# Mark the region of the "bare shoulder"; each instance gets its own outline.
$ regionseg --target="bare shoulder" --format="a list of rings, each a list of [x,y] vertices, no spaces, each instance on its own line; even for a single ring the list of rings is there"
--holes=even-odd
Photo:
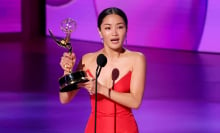
[[[88,62],[92,61],[97,58],[97,56],[99,53],[99,51],[95,52],[87,53],[84,55],[83,54],[82,60],[86,62]]]
[[[101,52],[98,51],[96,52],[86,53],[86,54],[82,56],[82,61],[83,69],[92,69],[96,67],[96,61],[97,55]]]
[[[133,83],[134,86],[138,84],[139,84],[139,85],[144,83],[145,81],[145,77],[147,66],[147,64],[145,56],[143,53],[135,51],[128,51],[129,61],[130,59],[132,70],[132,79],[133,79],[132,81],[136,83]]]
[[[131,51],[129,49],[127,52],[127,56],[130,58],[128,59],[136,63],[137,62],[141,62],[145,63],[146,62],[146,58],[144,54],[140,52],[135,51]]]
[[[87,61],[92,59],[96,54],[94,53],[85,53],[87,54],[83,55],[82,60],[83,62],[87,62]]]

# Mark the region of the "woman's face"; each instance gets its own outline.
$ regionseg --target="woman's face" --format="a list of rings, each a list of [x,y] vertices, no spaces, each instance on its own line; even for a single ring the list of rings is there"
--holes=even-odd
[[[112,15],[107,15],[103,20],[103,21],[101,25],[101,31],[100,29],[99,33],[104,42],[104,45],[112,49],[116,50],[122,48],[123,43],[126,35],[126,30],[127,32],[126,26],[124,21],[121,16],[114,14],[110,14]]]

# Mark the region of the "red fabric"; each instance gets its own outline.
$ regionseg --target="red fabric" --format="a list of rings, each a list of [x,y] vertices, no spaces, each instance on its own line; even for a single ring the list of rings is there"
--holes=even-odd
[[[128,108],[122,105],[118,104],[114,102],[108,98],[99,94],[97,96],[97,110],[96,129],[96,133],[138,133],[138,128],[135,120],[130,108]],[[119,81],[114,84],[114,90],[120,92],[130,92],[130,84],[131,76],[132,72],[130,70],[127,74],[122,77]],[[88,120],[87,125],[85,131],[85,133],[94,133],[95,119],[95,95],[91,95],[91,103],[92,111]],[[92,77],[94,77],[88,69],[87,73]]]

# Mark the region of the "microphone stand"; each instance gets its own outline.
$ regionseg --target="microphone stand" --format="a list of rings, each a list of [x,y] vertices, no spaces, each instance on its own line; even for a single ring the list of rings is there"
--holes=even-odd
[[[96,74],[95,87],[95,121],[94,125],[95,123],[94,127],[95,125],[94,129],[94,133],[96,133],[96,125],[97,121],[96,123],[97,115],[97,83],[98,77],[101,71],[101,68],[103,67],[98,66],[96,70]]]

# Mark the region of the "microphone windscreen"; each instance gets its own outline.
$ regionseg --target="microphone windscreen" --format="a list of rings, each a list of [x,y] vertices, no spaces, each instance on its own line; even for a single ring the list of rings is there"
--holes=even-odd
[[[103,54],[99,54],[97,58],[97,62],[98,66],[104,67],[107,63],[107,59],[105,55]]]

